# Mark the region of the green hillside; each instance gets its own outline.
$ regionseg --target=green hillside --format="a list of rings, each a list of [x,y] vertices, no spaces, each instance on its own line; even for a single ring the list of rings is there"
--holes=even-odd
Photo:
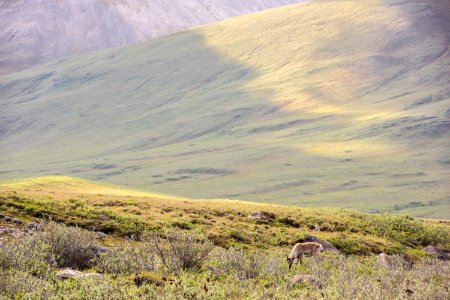
[[[447,1],[371,1],[317,1],[274,9],[176,34],[149,42],[62,59],[21,72],[0,77],[0,180],[39,175],[67,175],[193,198],[229,198],[303,206],[340,206],[366,211],[384,210],[404,212],[421,217],[450,218],[450,72],[448,48],[450,37],[450,10]]]
[[[111,234],[113,238],[139,236],[145,231],[162,231],[168,229],[175,229],[205,233],[217,246],[250,249],[257,248],[288,252],[292,245],[310,235],[332,242],[339,250],[349,255],[370,255],[385,252],[390,254],[403,253],[419,258],[424,254],[421,249],[430,244],[447,250],[450,245],[450,230],[449,221],[425,220],[387,214],[365,214],[350,210],[334,208],[298,208],[232,200],[179,198],[175,196],[146,193],[110,185],[106,185],[65,176],[49,176],[23,179],[0,184],[0,214],[4,216],[13,216],[25,221],[46,221],[51,220],[68,225]],[[255,212],[260,212],[263,217],[248,217]],[[11,225],[6,222],[0,216],[0,225]]]

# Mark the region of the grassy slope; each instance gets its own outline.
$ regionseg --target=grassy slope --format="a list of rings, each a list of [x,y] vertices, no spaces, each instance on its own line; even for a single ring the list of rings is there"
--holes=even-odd
[[[407,211],[417,216],[449,218],[449,106],[448,5],[443,1],[430,1],[426,6],[419,1],[405,1],[400,4],[372,0],[368,1],[320,1],[275,9],[184,32],[150,42],[73,57],[44,65],[22,72],[0,77],[0,171],[0,180],[44,174],[63,174],[196,198],[233,198],[305,206],[336,206],[367,210],[381,209]]]
[[[195,200],[143,193],[108,185],[101,185],[91,182],[74,178],[57,176],[25,179],[0,184],[0,211],[4,214],[31,220],[35,218],[50,218],[57,221],[90,229],[114,233],[118,236],[137,234],[143,230],[176,227],[183,229],[203,231],[216,245],[250,248],[272,248],[287,251],[290,246],[307,235],[313,235],[329,240],[347,254],[366,254],[384,252],[394,253],[399,251],[413,253],[415,249],[431,244],[446,248],[450,247],[448,223],[443,222],[416,220],[411,218],[377,215],[366,215],[349,210],[335,209],[289,208],[282,206],[227,200]],[[270,217],[265,221],[256,221],[246,217],[253,211],[267,212]],[[321,227],[321,231],[314,230],[317,225]]]

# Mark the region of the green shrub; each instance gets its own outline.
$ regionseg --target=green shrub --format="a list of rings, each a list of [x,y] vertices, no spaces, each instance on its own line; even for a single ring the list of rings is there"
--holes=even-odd
[[[412,247],[432,245],[445,248],[450,246],[450,227],[448,226],[427,224],[421,220],[415,219],[405,215],[392,215],[385,213],[374,215],[360,215],[360,227],[364,229],[367,232],[378,236],[396,241],[406,246]]]
[[[40,235],[43,243],[49,245],[50,251],[54,256],[59,267],[65,267],[82,269],[90,267],[92,264],[92,260],[95,255],[93,248],[96,236],[94,233],[75,227],[68,227],[68,226],[51,222],[46,226],[46,230]]]
[[[249,241],[244,235],[242,231],[240,230],[233,230],[229,233],[229,237],[233,239],[238,242],[244,243],[248,243]]]
[[[349,236],[341,234],[337,237],[332,237],[327,240],[331,243],[339,250],[343,253],[349,255],[353,254],[354,255],[369,255],[373,253],[382,252],[375,250],[371,247],[366,244],[364,240],[361,240],[353,236]]]
[[[300,243],[300,242],[304,242],[305,238],[309,236],[310,234],[306,232],[300,232],[298,233],[297,233],[294,239],[293,244]]]
[[[116,249],[108,253],[101,254],[99,258],[96,262],[96,266],[97,270],[103,273],[116,274],[130,274],[145,271],[155,271],[155,255],[150,245],[146,243],[141,243],[138,245],[126,245]]]
[[[176,272],[180,270],[196,270],[200,268],[208,256],[214,245],[204,236],[193,232],[169,231],[169,230],[165,232],[166,243],[163,242],[159,234],[153,234],[148,237],[152,246],[153,251],[167,269],[171,272]]]
[[[107,277],[102,278],[86,278],[81,280],[73,281],[68,280],[64,281],[58,281],[54,284],[54,288],[52,292],[53,296],[51,299],[64,299],[79,300],[92,299],[107,300],[112,299],[116,300],[123,299],[151,299],[151,290],[145,289],[140,290],[133,284],[123,278],[111,279]]]
[[[299,228],[301,226],[300,222],[297,221],[291,218],[287,217],[283,217],[278,220],[278,222],[286,226],[297,228]]]
[[[172,227],[177,228],[184,230],[189,230],[191,229],[191,225],[190,224],[186,222],[176,221],[171,224]]]
[[[33,233],[35,234],[22,236],[20,239],[14,239],[10,241],[2,247],[0,249],[0,267],[2,271],[13,270],[22,272],[26,272],[32,275],[43,276],[51,272],[51,268],[56,266],[56,262],[49,245],[44,243],[41,239],[40,233]]]
[[[239,250],[232,248],[225,250],[217,247],[211,256],[210,262],[213,266],[213,273],[220,275],[230,275],[242,280],[246,280],[261,277],[273,276],[277,277],[285,274],[286,267],[283,258],[268,255],[263,252],[264,251],[258,250],[251,251],[246,255],[243,250]]]
[[[32,274],[14,269],[4,272],[0,273],[0,295],[6,298],[1,299],[48,299],[52,293],[52,283],[42,278],[34,276]]]
[[[210,241],[216,246],[227,249],[230,247],[230,244],[228,236],[219,234],[210,233],[207,237],[209,241]]]

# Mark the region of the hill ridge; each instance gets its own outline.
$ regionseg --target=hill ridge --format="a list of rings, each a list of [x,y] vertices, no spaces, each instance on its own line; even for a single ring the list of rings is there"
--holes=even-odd
[[[241,0],[237,1],[223,0],[187,0],[179,1],[153,0],[69,0],[57,2],[45,0],[39,2],[27,0],[19,1],[3,1],[0,5],[0,75],[9,73],[51,60],[79,53],[144,41],[160,36],[264,9],[301,2],[301,0]]]

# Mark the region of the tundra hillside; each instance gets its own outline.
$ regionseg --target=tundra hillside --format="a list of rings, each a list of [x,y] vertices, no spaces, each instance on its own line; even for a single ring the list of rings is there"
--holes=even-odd
[[[413,256],[417,249],[430,245],[450,249],[450,233],[447,221],[420,220],[403,215],[375,214],[365,214],[350,210],[332,208],[326,209],[303,208],[213,199],[195,200],[136,191],[96,183],[69,177],[52,176],[26,179],[0,184],[1,200],[3,213],[27,219],[44,218],[91,230],[96,230],[120,236],[139,236],[142,231],[169,228],[178,228],[182,230],[200,230],[213,242],[224,247],[237,246],[245,248],[288,249],[287,254],[291,251],[290,247],[307,236],[312,235],[330,241],[343,253],[367,255],[384,252],[391,254],[410,251]]]
[[[449,299],[448,282],[450,267],[449,261],[440,260],[421,250],[429,244],[447,250],[450,246],[450,225],[443,221],[421,220],[399,215],[378,214],[370,215],[348,210],[298,208],[223,200],[193,200],[129,190],[67,177],[41,177],[0,184],[1,239],[0,256],[0,295],[5,298],[24,299],[93,299],[287,299],[291,298],[320,299],[401,299],[407,297],[414,299]],[[338,251],[324,251],[316,258],[304,257],[302,265],[294,265],[289,271],[286,257],[294,244],[312,234],[335,245]],[[375,254],[386,251],[385,262],[377,261]]]
[[[313,207],[333,206],[350,208],[365,212],[385,211],[406,213],[425,218],[450,219],[449,151],[450,147],[450,58],[448,50],[450,37],[450,3],[443,0],[376,0],[346,1],[313,1],[271,9],[137,44],[70,57],[0,77],[0,178],[4,180],[53,174],[65,175],[193,198],[221,198]]]

